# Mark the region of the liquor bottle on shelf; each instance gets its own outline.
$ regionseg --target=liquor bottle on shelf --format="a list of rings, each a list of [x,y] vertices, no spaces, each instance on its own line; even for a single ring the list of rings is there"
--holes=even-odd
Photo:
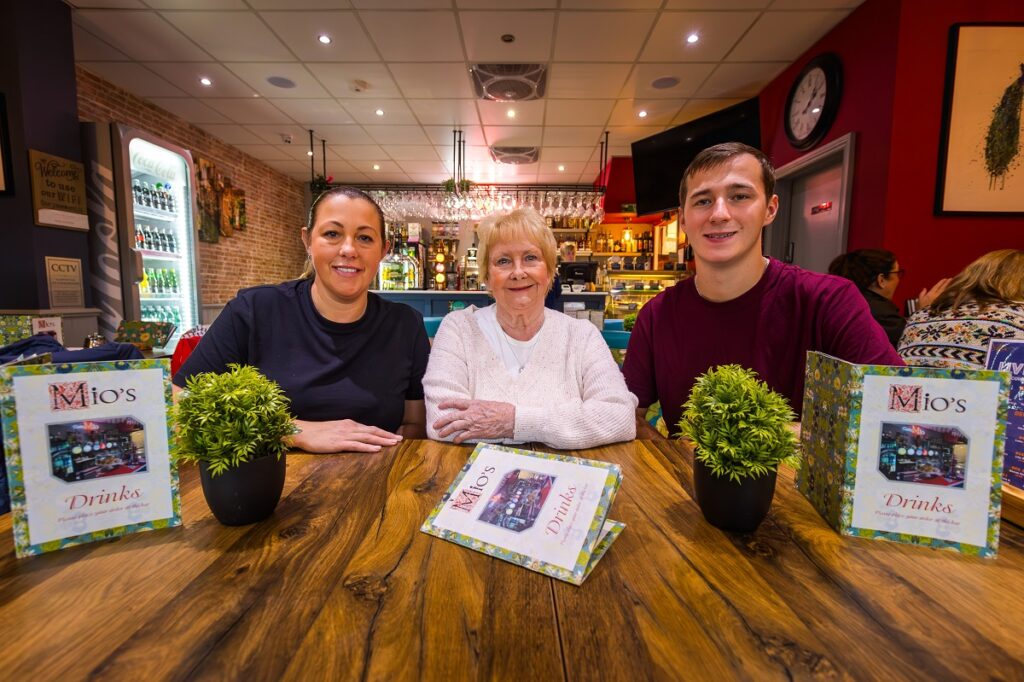
[[[152,198],[151,189],[149,183],[145,181],[141,182],[142,190],[142,205],[148,207],[152,207]]]
[[[133,196],[133,200],[134,204],[138,205],[142,204],[141,183],[136,177],[132,182]]]
[[[173,230],[169,228],[167,232],[167,251],[170,253],[178,253],[176,239]]]
[[[136,248],[141,249],[146,249],[145,237],[142,224],[136,222],[136,232],[135,234]]]
[[[174,195],[170,184],[165,182],[164,187],[167,193],[167,210],[172,213],[176,212],[175,211]],[[244,227],[244,222],[240,224]]]

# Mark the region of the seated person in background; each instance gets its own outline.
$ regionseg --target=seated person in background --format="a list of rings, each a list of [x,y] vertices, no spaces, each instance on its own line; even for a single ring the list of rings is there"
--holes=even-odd
[[[636,404],[598,329],[588,321],[576,319],[544,307],[545,296],[551,286],[555,269],[555,239],[542,218],[530,208],[487,217],[478,226],[481,276],[496,303],[483,308],[472,307],[445,315],[433,344],[424,381],[428,436],[460,442],[487,440],[506,442],[540,441],[554,448],[579,449],[635,438],[634,412]]]
[[[1024,250],[1004,249],[985,254],[966,267],[929,306],[918,311],[909,318],[899,344],[899,353],[907,364],[968,369],[984,369],[989,340],[994,339],[1024,339]]]
[[[309,257],[305,273],[298,280],[243,289],[226,306],[172,381],[180,388],[196,373],[225,371],[228,362],[252,365],[279,384],[289,399],[299,432],[291,438],[290,446],[311,452],[376,451],[395,444],[403,437],[425,438],[425,416],[421,384],[430,348],[420,314],[407,305],[385,301],[369,291],[387,247],[382,210],[370,197],[355,188],[337,187],[322,194],[313,202],[307,226],[300,231]]]
[[[855,283],[867,301],[872,315],[882,327],[894,348],[898,344],[906,322],[899,308],[891,301],[905,271],[899,267],[896,257],[891,251],[880,249],[862,249],[837,256],[829,265],[829,274],[843,277]],[[929,305],[942,291],[948,283],[949,279],[942,279],[929,290],[922,289],[917,300],[921,308]]]
[[[760,150],[738,143],[723,143],[701,151],[686,170],[680,188],[680,225],[693,249],[697,274],[658,294],[640,310],[628,345],[623,370],[628,387],[639,398],[638,429],[643,437],[660,437],[643,419],[648,405],[660,399],[669,435],[676,436],[683,406],[697,377],[714,366],[733,363],[755,370],[770,388],[786,396],[798,416],[802,408],[806,355],[809,350],[820,351],[851,362],[902,365],[900,359],[871,315],[864,299],[850,282],[836,277],[815,273],[762,256],[762,232],[775,219],[778,209],[774,173],[770,163]]]

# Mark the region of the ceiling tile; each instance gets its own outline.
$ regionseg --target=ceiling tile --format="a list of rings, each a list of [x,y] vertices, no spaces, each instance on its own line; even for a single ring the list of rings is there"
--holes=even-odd
[[[424,145],[429,144],[429,140],[418,125],[379,125],[377,126],[366,126],[365,129],[374,141],[381,145]]]
[[[742,99],[691,99],[685,104],[672,121],[672,125],[679,125],[718,111],[743,101]]]
[[[312,155],[314,168],[321,167],[321,149],[319,141],[314,141],[313,155],[309,154],[309,145],[307,137],[303,137],[302,144],[294,143],[290,145],[281,145],[281,149],[287,157],[304,163],[308,169],[310,165],[310,159]]]
[[[431,142],[436,145],[447,146],[453,146],[452,126],[423,126],[424,130]],[[463,133],[463,139],[467,146],[486,146],[486,142],[484,137],[482,128],[479,126],[461,126],[460,129]]]
[[[352,164],[357,171],[364,172],[372,177],[375,174],[382,174],[399,172],[403,172],[397,162],[385,159],[379,159],[375,160],[367,161]]]
[[[196,43],[205,49],[218,60],[226,62],[233,61],[292,61],[294,57],[268,28],[255,13],[247,12],[164,12],[162,15]],[[171,57],[177,61],[182,61],[181,57]]]
[[[571,125],[605,125],[615,103],[614,99],[570,100],[552,100],[547,101],[545,120],[546,125],[566,126]]]
[[[293,174],[297,177],[302,177],[302,173],[309,173],[309,166],[299,161],[293,160],[268,160],[262,162],[273,169],[284,173]]]
[[[639,60],[647,62],[716,62],[725,57],[758,16],[758,12],[662,12]],[[700,34],[700,41],[694,44],[688,44],[685,37],[694,32]]]
[[[603,131],[603,127],[561,127],[547,126],[544,130],[544,146],[586,146],[597,144]]]
[[[428,9],[447,8],[451,6],[450,0],[351,0],[354,7],[361,9],[390,9],[407,10]]]
[[[334,181],[341,184],[365,184],[369,182],[369,178],[365,174],[358,172],[345,172],[341,173],[330,173],[334,177]]]
[[[461,9],[507,9],[509,5],[509,0],[455,0],[457,6]],[[516,9],[553,9],[557,7],[557,0],[517,0],[516,5]]]
[[[633,62],[645,40],[657,14],[653,12],[563,12],[559,14],[558,37],[555,43],[554,60],[580,62],[590,61],[611,62]]]
[[[285,11],[281,12],[264,12],[259,14],[281,40],[300,60],[310,62],[346,62],[375,61],[380,57],[360,24],[354,12],[303,12]],[[328,35],[333,41],[325,46],[316,39],[323,34]]]
[[[122,11],[116,10],[78,11],[74,13],[75,21],[91,33],[136,60],[201,61],[210,59],[210,55],[198,47],[155,12]]]
[[[468,70],[464,63],[396,63],[389,66],[397,84],[406,98],[413,99],[473,99],[474,95]]]
[[[775,0],[771,7],[772,10],[804,9],[811,10],[817,10],[837,8],[853,9],[862,4],[864,0]]]
[[[237,124],[198,124],[198,127],[206,131],[221,140],[229,144],[261,144],[267,142],[247,129]]]
[[[584,64],[556,63],[550,68],[547,97],[553,99],[617,98],[630,71],[630,64]]]
[[[140,64],[133,62],[81,62],[80,66],[114,84],[140,97],[183,97],[186,93],[158,76]]]
[[[459,17],[468,60],[472,63],[547,63],[550,58],[555,15],[551,13],[531,12],[460,12]],[[505,34],[512,34],[516,40],[511,43],[502,42],[501,36]]]
[[[247,0],[248,4],[257,10],[327,10],[346,9],[352,6],[347,0]]]
[[[626,127],[638,125],[650,126],[655,125],[669,125],[686,100],[628,100],[624,99],[618,101],[608,123],[611,126]],[[648,114],[642,118],[638,115],[640,111],[644,111]]]
[[[326,140],[329,145],[372,145],[373,141],[361,125],[321,125],[316,127],[316,136]]]
[[[621,93],[622,98],[631,97],[635,99],[678,99],[692,96],[714,70],[715,64],[711,63],[637,63]],[[657,78],[677,78],[679,83],[672,87],[659,89],[651,85]]]
[[[330,95],[301,63],[232,62],[224,65],[265,98],[326,98]],[[294,83],[296,87],[284,88],[273,85],[267,80],[271,78],[285,78]]]
[[[214,10],[248,10],[249,8],[243,0],[146,0],[146,4],[153,9],[164,10],[186,10],[191,9]]]
[[[89,8],[120,9],[147,9],[146,5],[140,0],[74,0],[67,3],[74,8],[82,9]]]
[[[541,146],[544,128],[539,126],[533,127],[499,126],[484,126],[484,133],[489,146]]]
[[[264,124],[287,123],[292,122],[288,117],[266,100],[251,98],[210,98],[203,101],[219,112],[227,116],[236,123],[245,124]]]
[[[284,137],[289,135],[293,142],[287,145],[303,150],[308,150],[310,145],[308,130],[296,125],[286,124],[262,124],[258,125],[247,125],[246,129],[257,135],[257,142],[284,146]],[[315,147],[319,142],[314,142]]]
[[[439,157],[434,146],[430,145],[383,145],[383,149],[392,160],[401,161],[427,161],[440,162]]]
[[[447,175],[447,168],[439,161],[401,161],[399,164],[404,172],[411,173],[426,173],[443,175]]]
[[[333,99],[269,99],[269,101],[296,122],[303,126],[312,127],[322,124],[350,124],[356,122],[349,112]]]
[[[727,57],[728,61],[792,61],[802,54],[844,18],[848,14],[847,10],[810,12],[769,12],[762,14],[751,29]],[[779,35],[786,35],[786,40],[778,40]]]
[[[711,10],[753,10],[762,9],[768,6],[773,0],[667,0],[665,9]]]
[[[464,61],[454,13],[447,11],[411,12],[384,12],[368,11],[360,13],[360,17],[382,56],[387,61],[423,62],[428,61]]]
[[[475,100],[463,99],[409,99],[407,103],[420,123],[427,125],[442,125],[477,124],[480,120]]]
[[[340,102],[358,123],[369,125],[411,125],[419,123],[404,100],[399,99],[351,100],[345,99]],[[378,109],[384,112],[384,116],[379,116],[375,113]]]
[[[444,172],[445,173],[432,173],[428,174],[418,173],[409,173],[407,174],[411,182],[422,184],[439,184],[450,177],[448,173]]]
[[[466,146],[464,149],[466,163],[490,162],[491,158],[490,149],[486,146]],[[453,151],[453,147],[448,147],[439,146],[435,148],[439,156],[447,168],[454,168]]]
[[[329,145],[328,149],[334,152],[339,157],[348,161],[357,161],[379,159],[385,158],[386,155],[381,147],[377,145]]]
[[[648,127],[640,126],[628,126],[626,127],[609,127],[609,141],[611,145],[620,146],[645,138],[663,131],[665,126],[652,126]]]
[[[341,98],[394,98],[403,96],[383,63],[333,63],[329,64],[317,63],[306,66],[333,96]],[[363,81],[365,85],[357,85],[355,81]]]
[[[541,149],[540,158],[542,162],[546,161],[555,162],[585,162],[589,160],[598,147],[563,147],[546,145]]]
[[[784,62],[768,62],[764,63],[721,63],[698,91],[697,96],[704,98],[744,98],[756,96],[771,80],[785,69],[788,63]]]
[[[92,61],[127,60],[127,55],[112,47],[106,42],[84,29],[76,23],[72,25],[74,54],[75,60],[79,62]]]
[[[574,174],[578,176],[583,170],[586,164],[583,162],[572,162],[552,160],[553,161],[540,161],[538,172],[542,174],[556,174],[560,175],[564,178]],[[565,170],[559,170],[561,166]]]
[[[235,144],[235,148],[253,157],[263,161],[276,160],[283,160],[292,158],[283,151],[285,145],[254,144],[246,145]]]
[[[145,66],[163,77],[192,96],[201,98],[218,97],[249,97],[254,94],[254,90],[219,63],[213,62],[146,62]],[[212,86],[203,86],[198,80],[203,77],[208,77],[212,82]]]
[[[511,103],[504,103],[486,100],[479,100],[477,105],[482,123],[486,126],[501,126],[505,125],[526,126],[539,126],[544,124],[545,100],[534,100]],[[507,116],[510,111],[515,113],[514,117]]]
[[[222,114],[214,110],[199,100],[192,98],[187,97],[183,98],[150,98],[151,103],[193,124],[206,123],[231,123],[231,120]]]

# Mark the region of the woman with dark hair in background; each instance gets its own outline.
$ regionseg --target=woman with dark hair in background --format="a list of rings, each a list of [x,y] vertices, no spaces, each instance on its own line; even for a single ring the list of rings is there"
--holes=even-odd
[[[892,301],[894,294],[905,271],[900,268],[895,255],[890,251],[882,249],[862,249],[837,256],[830,264],[828,270],[829,274],[840,276],[855,283],[867,301],[872,315],[885,332],[894,348],[897,346],[904,329],[906,321],[899,309]],[[922,289],[918,297],[919,306],[924,307],[930,304],[944,289],[950,280],[942,279],[930,289]]]
[[[985,254],[967,266],[929,306],[918,311],[910,317],[900,342],[898,351],[907,364],[984,370],[989,341],[993,339],[1024,339],[1024,250],[1004,249]]]
[[[181,388],[190,376],[203,372],[224,372],[229,363],[250,364],[278,383],[290,400],[298,433],[291,437],[290,446],[311,452],[374,451],[396,444],[403,436],[421,438],[426,436],[422,381],[430,347],[420,315],[407,305],[385,301],[369,291],[387,248],[383,211],[368,195],[354,188],[338,187],[321,194],[312,204],[308,221],[300,232],[309,257],[301,279],[243,289],[226,306],[172,381]]]

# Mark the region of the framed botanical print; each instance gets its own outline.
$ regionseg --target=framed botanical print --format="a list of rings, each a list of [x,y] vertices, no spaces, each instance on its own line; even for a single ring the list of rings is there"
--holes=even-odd
[[[1024,24],[954,24],[950,30],[942,129],[939,157],[935,213],[942,214],[1024,215],[1024,142],[1021,135],[1021,114],[1024,95]]]

